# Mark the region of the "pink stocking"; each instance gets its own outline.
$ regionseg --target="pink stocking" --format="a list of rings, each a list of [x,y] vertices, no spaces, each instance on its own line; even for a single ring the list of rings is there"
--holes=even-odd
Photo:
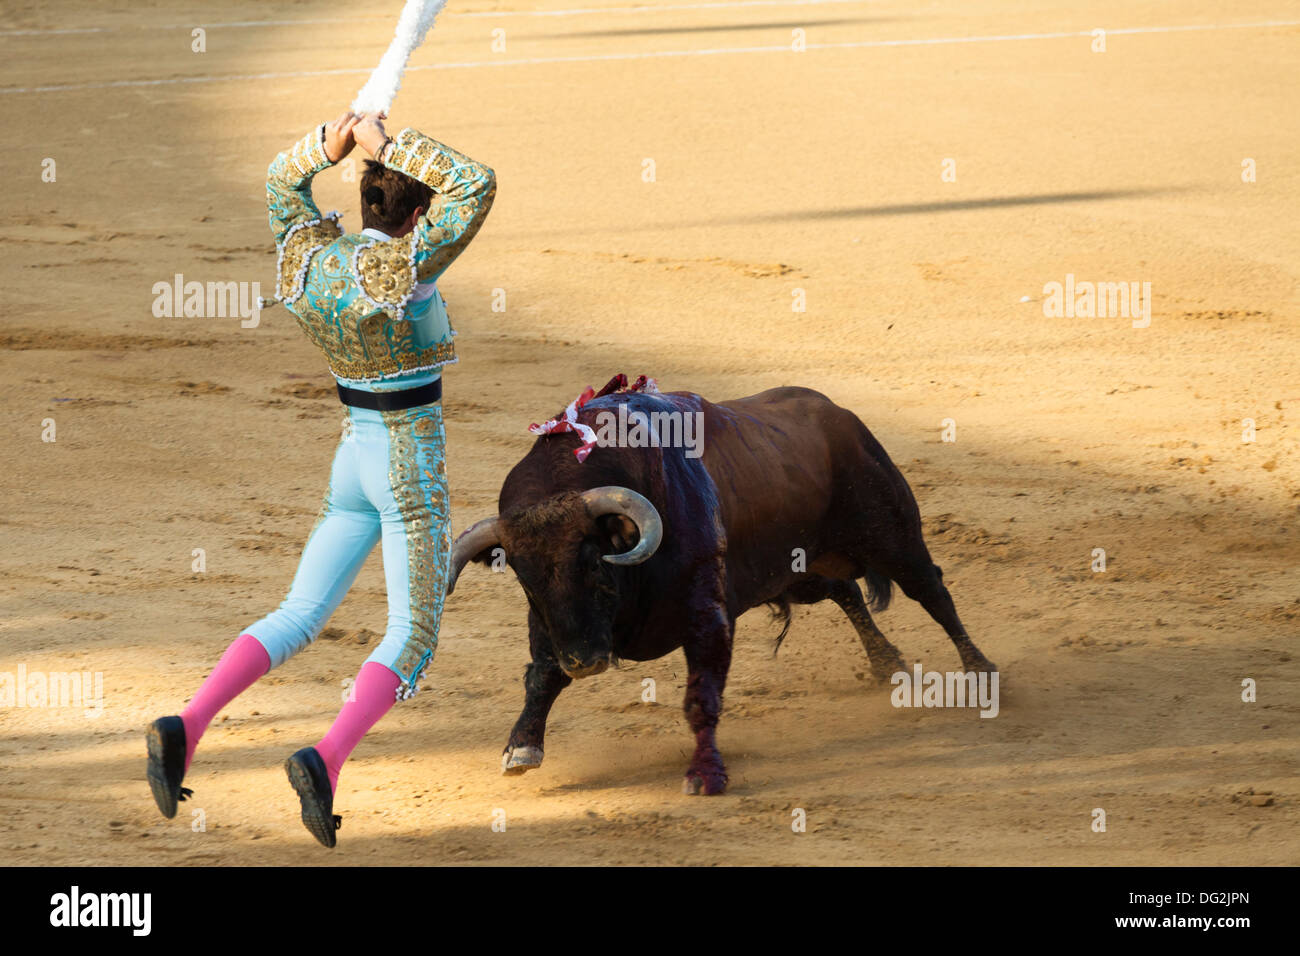
[[[339,773],[343,764],[363,737],[394,704],[401,680],[393,670],[372,660],[362,666],[348,699],[327,734],[316,746],[326,765],[332,792],[336,790]]]
[[[271,663],[269,655],[261,643],[250,634],[242,634],[227,649],[212,672],[180,716],[184,724],[186,740],[186,753],[185,768],[187,772],[199,740],[217,713],[268,671]]]

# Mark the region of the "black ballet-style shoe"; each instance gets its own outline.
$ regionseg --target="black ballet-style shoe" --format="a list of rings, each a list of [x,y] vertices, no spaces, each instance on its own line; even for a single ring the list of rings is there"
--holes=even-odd
[[[307,747],[300,750],[287,759],[285,767],[290,782],[301,800],[301,818],[304,825],[322,845],[332,849],[336,844],[336,831],[341,827],[341,817],[332,813],[333,795],[329,782],[327,769],[324,760],[314,747]]]
[[[176,816],[178,802],[192,795],[192,790],[181,786],[185,771],[186,741],[184,725],[180,716],[167,716],[154,721],[147,730],[147,748],[148,752],[147,777],[156,804],[163,816],[170,819]]]

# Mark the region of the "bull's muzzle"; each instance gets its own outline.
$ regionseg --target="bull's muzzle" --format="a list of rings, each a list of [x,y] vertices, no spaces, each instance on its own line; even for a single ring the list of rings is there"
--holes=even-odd
[[[565,674],[572,678],[582,678],[599,674],[607,670],[610,664],[608,656],[585,661],[570,658],[561,662],[561,667]]]

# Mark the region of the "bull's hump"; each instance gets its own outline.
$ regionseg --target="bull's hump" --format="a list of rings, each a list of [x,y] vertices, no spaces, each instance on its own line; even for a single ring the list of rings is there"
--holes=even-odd
[[[716,403],[721,407],[749,415],[756,406],[834,406],[834,402],[821,392],[803,386],[781,386],[740,398],[728,400]]]
[[[590,425],[589,417],[593,417],[600,412],[616,410],[619,405],[627,405],[630,411],[654,412],[659,411],[698,411],[704,402],[698,394],[687,392],[653,393],[631,392],[623,392],[604,396],[589,401],[578,413],[578,420]]]

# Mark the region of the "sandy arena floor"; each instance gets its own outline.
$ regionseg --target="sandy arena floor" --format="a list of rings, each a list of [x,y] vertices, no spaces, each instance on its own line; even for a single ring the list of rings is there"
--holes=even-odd
[[[734,784],[718,799],[680,794],[691,739],[679,706],[686,672],[681,654],[576,683],[555,706],[543,768],[518,779],[499,775],[499,753],[522,702],[526,607],[514,579],[471,567],[449,602],[432,679],[364,740],[342,777],[340,847],[327,853],[303,830],[281,761],[325,732],[386,614],[377,553],[321,641],[231,704],[206,737],[187,782],[197,796],[173,822],[159,818],[144,780],[143,726],[182,707],[231,638],[280,601],[318,508],[341,419],[324,364],[283,309],[266,310],[253,330],[233,318],[155,318],[153,284],[189,280],[274,283],[262,177],[273,154],[348,104],[391,38],[397,0],[226,2],[202,24],[177,0],[83,2],[83,17],[34,0],[9,0],[0,16],[0,106],[4,112],[0,390],[6,476],[0,504],[0,673],[102,673],[104,709],[0,707],[0,853],[6,863],[113,864],[1300,864],[1300,588],[1300,378],[1297,374],[1300,16],[1293,2],[932,0],[764,2],[454,0],[408,72],[389,127],[416,126],[496,168],[500,191],[485,229],[440,283],[459,331],[460,362],[445,378],[455,529],[494,511],[500,481],[533,441],[524,428],[620,370],[721,400],[784,384],[811,385],[860,414],[916,490],[932,548],[973,637],[1007,676],[1000,712],[898,709],[870,682],[854,630],[832,605],[800,609],[779,657],[763,611],[742,619],[719,738]],[[1044,285],[1082,280],[1151,283],[1152,319],[1045,317]],[[918,606],[901,597],[878,621],[909,659],[942,671],[958,666],[951,644]],[[317,179],[317,201],[360,229],[355,186],[333,169]],[[640,703],[642,678],[658,681],[658,704]],[[792,833],[793,809],[807,810],[808,832]],[[192,52],[192,28],[205,27],[206,52]],[[1242,679],[1257,681],[1257,702],[1242,702]]]

